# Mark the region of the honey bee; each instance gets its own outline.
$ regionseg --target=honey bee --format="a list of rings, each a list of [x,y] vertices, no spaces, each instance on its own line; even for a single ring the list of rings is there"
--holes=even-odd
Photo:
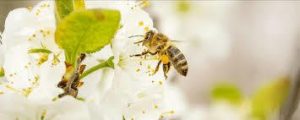
[[[186,76],[188,72],[188,64],[186,59],[182,52],[174,45],[172,43],[170,39],[165,35],[161,33],[153,32],[155,31],[151,30],[144,35],[144,39],[134,43],[136,44],[143,43],[141,44],[147,48],[147,50],[139,54],[131,55],[131,57],[136,56],[143,56],[148,54],[153,55],[158,55],[159,60],[157,65],[153,74],[154,74],[158,71],[161,64],[162,62],[163,64],[164,77],[167,78],[167,73],[169,72],[171,65],[175,68],[178,73],[184,76]]]

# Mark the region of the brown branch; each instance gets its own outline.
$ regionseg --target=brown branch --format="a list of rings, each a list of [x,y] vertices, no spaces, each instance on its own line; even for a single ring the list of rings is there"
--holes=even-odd
[[[76,63],[75,67],[75,69],[73,65],[66,63],[65,62],[66,67],[66,71],[62,79],[58,84],[57,86],[60,88],[62,88],[64,91],[64,93],[58,95],[59,98],[63,97],[67,95],[68,95],[72,96],[76,98],[78,93],[78,87],[79,87],[84,83],[80,81],[79,77],[83,72],[85,68],[85,65],[81,65],[82,61],[84,60],[86,56],[85,54],[81,54]]]

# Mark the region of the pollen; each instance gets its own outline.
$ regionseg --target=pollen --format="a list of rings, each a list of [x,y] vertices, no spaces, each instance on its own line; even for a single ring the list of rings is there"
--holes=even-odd
[[[15,75],[13,74],[9,74],[9,77],[13,77]]]
[[[158,109],[158,105],[156,104],[152,107],[154,107],[154,109]]]
[[[159,85],[163,85],[163,81],[159,81]]]
[[[143,26],[144,24],[143,20],[142,22],[141,20],[138,24],[139,26]]]
[[[48,35],[50,35],[51,32],[49,30],[45,33]]]
[[[45,119],[47,112],[45,109],[42,113],[41,118],[41,120],[45,120]]]
[[[57,98],[59,97],[54,97],[52,100],[53,102],[59,99]]]
[[[53,56],[52,65],[58,65],[56,64],[60,63],[59,57],[60,53],[58,54],[54,54]]]
[[[149,0],[141,0],[138,4],[141,8],[145,8],[150,6],[150,4]]]
[[[149,27],[145,27],[144,30],[144,31],[148,32],[146,31],[149,31]]]
[[[39,58],[38,61],[38,65],[41,65],[47,61],[48,59],[49,54],[45,53],[41,53]]]
[[[163,115],[160,115],[160,120],[165,118],[164,117]]]
[[[139,65],[143,65],[142,60],[141,62],[140,60]]]
[[[160,58],[160,60],[164,63],[162,64],[166,64],[169,63],[169,59],[167,55],[162,55]]]
[[[30,87],[22,89],[23,95],[27,97],[32,91],[32,87]]]
[[[51,33],[51,31],[49,30],[40,30],[40,32],[44,38],[50,35]]]
[[[38,9],[35,15],[38,16],[39,16],[41,11]]]
[[[147,69],[150,70],[151,68],[150,64],[149,66],[148,64]]]
[[[132,106],[131,105],[133,104],[129,103],[127,105],[128,108]]]
[[[37,86],[39,82],[40,77],[37,75],[34,76],[34,81],[32,83],[33,86]]]

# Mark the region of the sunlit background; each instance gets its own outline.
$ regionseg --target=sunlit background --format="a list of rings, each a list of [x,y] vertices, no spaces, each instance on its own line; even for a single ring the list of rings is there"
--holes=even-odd
[[[187,77],[182,77],[175,74],[171,75],[170,83],[180,87],[189,101],[190,105],[201,110],[214,111],[209,108],[214,106],[220,97],[226,96],[230,99],[228,104],[241,104],[238,102],[250,101],[257,91],[262,87],[273,83],[277,81],[294,80],[289,76],[293,76],[295,68],[297,70],[297,49],[299,46],[298,42],[300,38],[300,2],[272,1],[259,1],[237,2],[216,1],[212,2],[208,1],[173,1],[152,1],[144,8],[154,20],[155,26],[159,31],[167,35],[173,40],[180,41],[175,43],[180,48],[187,58],[189,65],[189,72]],[[9,11],[15,8],[33,5],[40,1],[30,0],[0,0],[0,31],[3,31],[5,18]],[[297,112],[293,119],[300,120],[300,112]],[[277,91],[281,91],[281,87],[278,87]],[[278,96],[276,93],[269,96]],[[279,84],[287,84],[289,83],[283,82]],[[242,105],[237,105],[243,109]],[[264,104],[265,100],[260,103]]]

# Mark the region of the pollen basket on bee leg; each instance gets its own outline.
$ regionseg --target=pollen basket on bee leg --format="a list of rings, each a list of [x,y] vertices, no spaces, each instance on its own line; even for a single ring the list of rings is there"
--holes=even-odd
[[[169,59],[167,55],[162,55],[161,57],[160,55],[160,60],[161,60],[163,64],[165,64],[169,63]]]

